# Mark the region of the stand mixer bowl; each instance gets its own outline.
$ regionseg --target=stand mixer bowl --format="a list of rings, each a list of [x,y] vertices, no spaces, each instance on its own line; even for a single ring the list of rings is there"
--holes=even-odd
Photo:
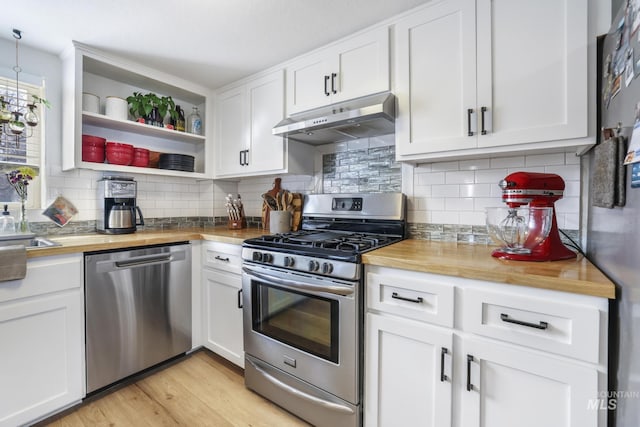
[[[506,253],[515,254],[530,254],[532,250],[547,238],[551,229],[553,220],[553,207],[500,207],[486,208],[486,224],[489,235],[496,243],[502,246],[501,250]]]

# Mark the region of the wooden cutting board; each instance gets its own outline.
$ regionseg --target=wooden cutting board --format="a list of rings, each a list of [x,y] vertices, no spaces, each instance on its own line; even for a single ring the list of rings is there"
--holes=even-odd
[[[300,229],[302,213],[303,198],[304,196],[300,193],[293,193],[293,199],[290,206],[293,206],[292,217],[292,231],[296,231]]]

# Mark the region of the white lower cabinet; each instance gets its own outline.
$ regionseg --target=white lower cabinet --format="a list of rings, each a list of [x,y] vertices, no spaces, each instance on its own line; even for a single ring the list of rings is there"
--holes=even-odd
[[[521,427],[605,427],[607,413],[594,405],[599,395],[607,389],[607,358],[606,354],[608,305],[607,299],[566,293],[366,265],[366,287],[364,411],[365,427],[411,425],[411,426],[500,427],[517,425]],[[592,328],[589,335],[582,332],[585,327]]]
[[[0,283],[0,426],[13,426],[27,424],[46,417],[84,398],[84,325],[82,259],[81,254],[35,258],[28,261],[27,274],[24,279]]]
[[[366,352],[368,356],[366,368],[365,411],[365,423],[366,427],[383,426],[422,426],[437,427],[451,425],[451,402],[452,398],[451,367],[452,331],[394,316],[385,316],[370,313],[366,315],[367,334]]]
[[[546,356],[530,350],[502,345],[485,339],[463,338],[461,351],[456,351],[457,372],[464,373],[456,380],[461,387],[460,411],[455,411],[456,417],[460,417],[456,425],[467,427],[489,426],[494,427],[513,427],[514,423],[521,427],[598,427],[597,411],[588,409],[589,401],[597,398],[598,384],[598,369],[553,356]]]
[[[204,346],[210,350],[239,366],[244,368],[243,322],[242,313],[242,287],[240,271],[241,265],[241,246],[237,245],[214,242],[205,242],[203,246],[203,254],[202,287],[204,306],[203,310],[204,324]]]

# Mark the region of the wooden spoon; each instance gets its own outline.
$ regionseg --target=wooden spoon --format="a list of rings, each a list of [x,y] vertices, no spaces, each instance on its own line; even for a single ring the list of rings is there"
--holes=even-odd
[[[292,206],[293,197],[293,193],[289,192],[290,191],[285,191],[282,197],[282,200],[283,210],[291,210]]]
[[[278,204],[275,198],[268,194],[269,193],[265,193],[261,195],[263,199],[267,204],[271,210],[278,210]]]

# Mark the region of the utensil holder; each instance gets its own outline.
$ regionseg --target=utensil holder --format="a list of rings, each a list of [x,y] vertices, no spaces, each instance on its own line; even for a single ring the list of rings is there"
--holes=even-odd
[[[274,210],[270,212],[269,219],[269,230],[271,234],[286,233],[291,231],[291,212],[287,211],[280,211]]]
[[[240,219],[233,219],[229,218],[228,220],[228,224],[227,225],[228,229],[242,229],[247,228],[247,224],[246,219],[245,217],[241,217]]]

